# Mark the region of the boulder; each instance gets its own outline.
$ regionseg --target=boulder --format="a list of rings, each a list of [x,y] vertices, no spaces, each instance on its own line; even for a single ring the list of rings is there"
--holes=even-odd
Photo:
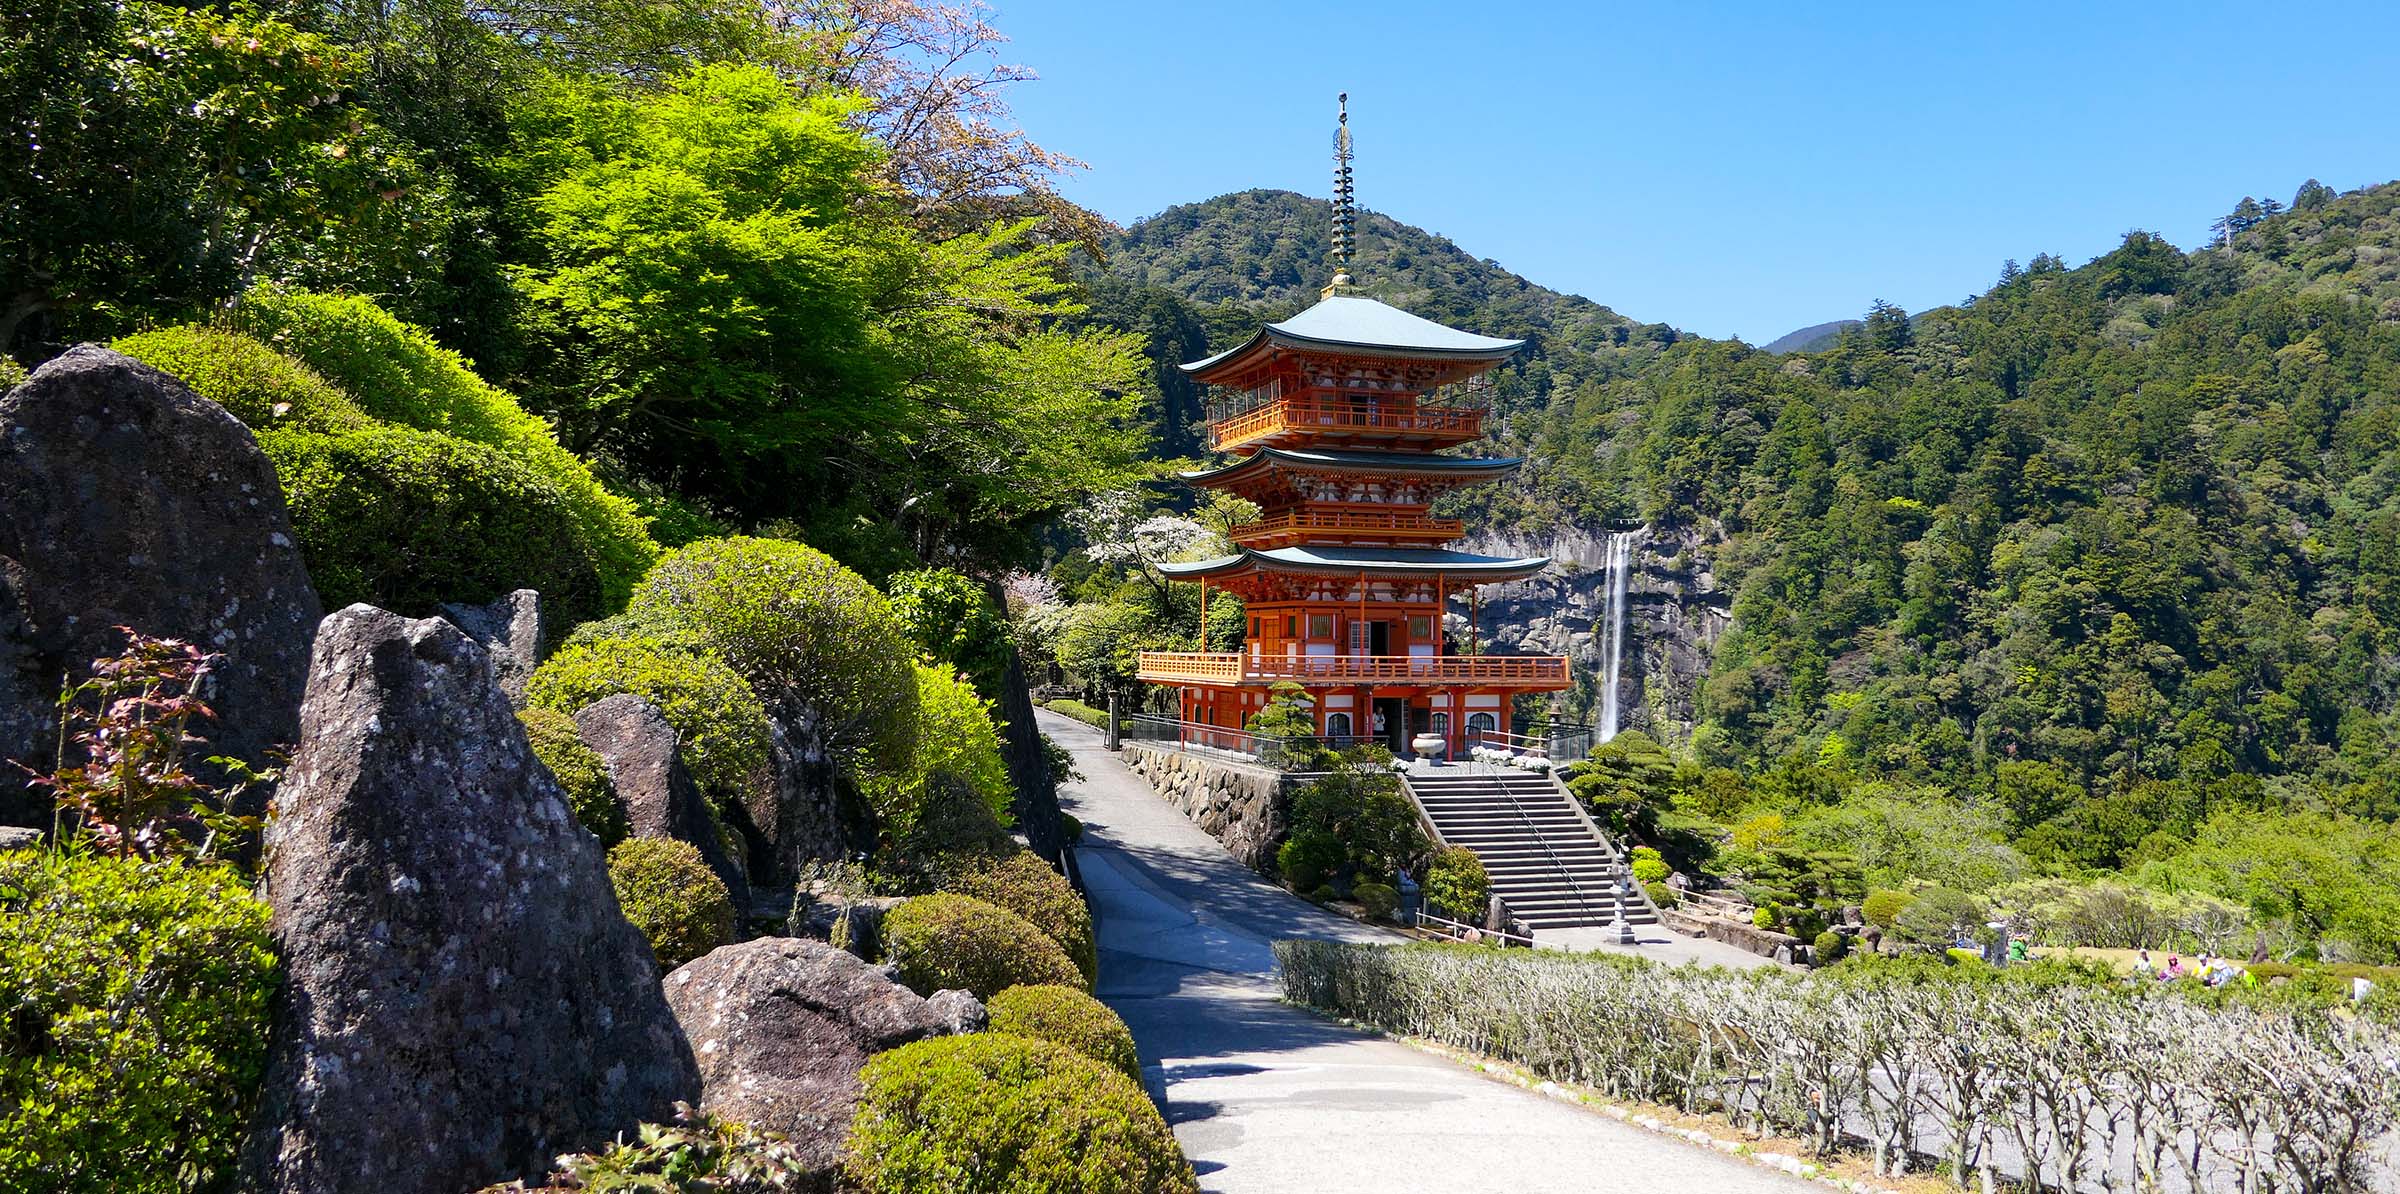
[[[495,681],[514,707],[523,709],[526,684],[541,660],[544,640],[538,592],[521,588],[486,605],[477,606],[449,603],[442,605],[442,615],[483,647],[491,660]]]
[[[266,766],[270,751],[294,742],[311,641],[322,613],[291,529],[275,470],[243,423],[168,375],[104,348],[71,348],[0,399],[0,824],[48,825],[50,804],[6,760],[25,760],[47,771],[53,748],[61,677],[85,680],[92,660],[119,653],[126,642],[118,627],[189,642],[221,655],[207,697],[217,716],[197,729],[209,739],[207,752]],[[253,790],[240,811],[254,814],[266,802],[265,790]]]
[[[24,849],[36,849],[45,845],[45,834],[39,830],[9,826],[0,826],[0,852]]]
[[[606,763],[611,783],[624,803],[632,837],[675,839],[689,843],[726,886],[735,908],[747,910],[750,900],[744,875],[727,851],[723,836],[710,812],[707,801],[678,755],[679,736],[657,708],[635,694],[620,693],[585,707],[574,715],[581,737]]]
[[[498,1181],[540,1177],[557,1154],[596,1147],[699,1096],[698,1069],[661,994],[649,944],[619,911],[596,839],[578,827],[553,779],[535,760],[480,648],[451,624],[355,605],[326,618],[316,640],[296,752],[274,807],[261,886],[289,976],[246,1168],[251,1188],[294,1194],[452,1194]]]
[[[790,938],[763,938],[720,948],[670,973],[664,981],[666,997],[700,1061],[702,1111],[787,1136],[805,1161],[830,1170],[838,1160],[860,1090],[859,1071],[872,1054],[949,1031],[949,1021],[899,982],[853,955],[819,942]]]
[[[988,1009],[968,990],[940,990],[926,1000],[928,1007],[940,1021],[946,1034],[959,1035],[984,1031],[989,1027],[990,1019]]]
[[[759,840],[752,857],[764,857],[774,881],[791,882],[810,861],[839,860],[846,852],[836,763],[817,743],[813,715],[770,710],[770,767],[767,783],[755,787],[745,801],[749,824]]]

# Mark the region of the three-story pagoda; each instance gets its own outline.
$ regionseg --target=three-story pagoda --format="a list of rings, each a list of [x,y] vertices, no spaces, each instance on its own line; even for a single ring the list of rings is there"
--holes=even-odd
[[[1463,524],[1431,514],[1432,502],[1457,487],[1500,480],[1523,461],[1448,454],[1481,438],[1484,412],[1473,380],[1512,356],[1523,343],[1462,332],[1353,293],[1347,268],[1352,228],[1346,131],[1337,143],[1336,277],[1320,302],[1229,351],[1180,367],[1219,394],[1209,427],[1212,449],[1240,456],[1224,467],[1183,474],[1188,484],[1227,491],[1259,506],[1259,520],[1232,529],[1233,556],[1163,566],[1169,577],[1242,597],[1248,614],[1245,641],[1238,652],[1144,652],[1139,678],[1179,688],[1182,721],[1235,728],[1267,706],[1272,686],[1289,680],[1308,689],[1320,734],[1336,740],[1375,737],[1404,753],[1418,734],[1440,735],[1454,754],[1469,736],[1508,732],[1515,693],[1568,688],[1565,658],[1452,653],[1444,638],[1443,615],[1453,597],[1469,598],[1478,586],[1529,578],[1550,564],[1547,557],[1502,558],[1454,550]]]

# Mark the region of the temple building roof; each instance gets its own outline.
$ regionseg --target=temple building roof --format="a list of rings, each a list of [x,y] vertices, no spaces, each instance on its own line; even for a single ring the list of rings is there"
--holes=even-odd
[[[1494,458],[1451,457],[1428,453],[1345,451],[1263,448],[1243,459],[1214,469],[1181,472],[1180,476],[1189,483],[1203,485],[1229,480],[1281,466],[1306,471],[1359,472],[1404,475],[1435,475],[1466,480],[1496,479],[1516,470],[1524,462],[1522,457]]]
[[[1548,557],[1506,558],[1439,549],[1300,546],[1260,550],[1244,549],[1233,555],[1200,561],[1160,564],[1160,571],[1171,578],[1194,580],[1242,574],[1254,571],[1295,572],[1351,576],[1364,572],[1372,574],[1441,574],[1484,582],[1515,580],[1541,572],[1551,562]]]
[[[1525,342],[1478,335],[1443,325],[1369,298],[1334,294],[1283,322],[1265,325],[1246,343],[1202,360],[1180,365],[1181,369],[1206,381],[1208,375],[1242,363],[1261,351],[1274,348],[1358,351],[1374,355],[1465,361],[1503,361]]]

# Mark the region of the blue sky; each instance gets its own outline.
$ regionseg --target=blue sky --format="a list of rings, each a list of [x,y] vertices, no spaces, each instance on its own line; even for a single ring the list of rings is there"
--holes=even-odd
[[[1280,3],[1231,0],[1194,4],[992,0],[1008,56],[1043,75],[1009,94],[1019,120],[1043,144],[1091,163],[1061,188],[1071,198],[1123,224],[1176,204],[1257,186],[1326,194],[1334,93],[1350,92],[1361,204],[1440,234],[1543,285],[1589,296],[1633,317],[1760,343],[1805,324],[1858,315],[1879,296],[1915,311],[1986,289],[2005,260],[2051,251],[2079,265],[2138,226],[2190,248],[2245,193],[2285,200],[2309,176],[2342,190],[2400,177],[2400,4],[1816,4]]]

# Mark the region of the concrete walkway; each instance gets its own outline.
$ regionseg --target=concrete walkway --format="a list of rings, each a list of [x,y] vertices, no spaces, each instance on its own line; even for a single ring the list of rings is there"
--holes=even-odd
[[[1099,923],[1100,996],[1123,1016],[1138,1039],[1147,1078],[1207,1190],[1233,1194],[1416,1190],[1460,1194],[1654,1194],[1663,1190],[1770,1194],[1814,1186],[1550,1100],[1383,1039],[1352,1031],[1277,1002],[1270,942],[1300,936],[1369,941],[1399,938],[1314,907],[1261,881],[1121,765],[1090,726],[1040,711],[1040,728],[1072,753],[1086,779],[1061,791],[1061,804],[1086,825],[1079,859]]]

